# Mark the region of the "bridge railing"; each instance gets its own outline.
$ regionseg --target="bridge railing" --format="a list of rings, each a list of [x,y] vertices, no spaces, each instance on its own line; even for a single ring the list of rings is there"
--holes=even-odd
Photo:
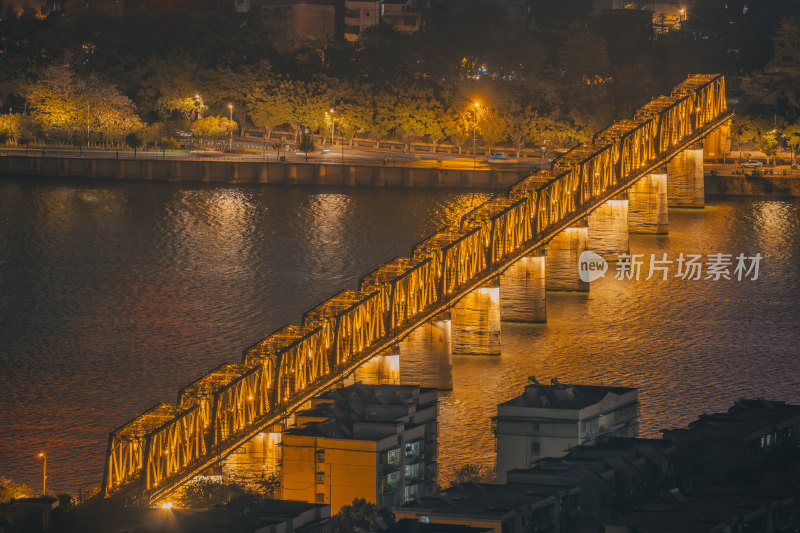
[[[509,188],[508,195],[494,197],[463,216],[459,225],[447,226],[413,247],[411,256],[396,258],[361,279],[358,291],[345,290],[304,314],[302,326],[287,325],[244,351],[241,365],[223,365],[182,390],[177,405],[158,405],[110,434],[102,489],[106,498],[135,487],[145,496],[161,485],[180,482],[208,456],[229,448],[248,434],[248,426],[280,414],[340,373],[354,368],[370,354],[422,320],[430,310],[445,307],[486,276],[505,267],[524,251],[540,245],[562,228],[638,178],[644,170],[675,155],[685,143],[701,138],[705,128],[717,125],[727,117],[723,76],[699,75],[680,83],[669,96],[658,97],[635,112],[634,119],[616,123],[557,160],[553,170],[535,173]]]

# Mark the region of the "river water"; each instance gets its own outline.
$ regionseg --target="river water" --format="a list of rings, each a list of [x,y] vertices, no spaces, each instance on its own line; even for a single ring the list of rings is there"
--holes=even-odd
[[[75,490],[100,481],[108,432],[157,402],[174,402],[178,389],[222,362],[239,360],[243,348],[286,323],[298,323],[302,312],[344,288],[353,288],[362,275],[395,256],[408,253],[412,245],[484,199],[489,194],[415,190],[289,188],[157,183],[0,179],[0,477],[9,477],[38,489],[42,480],[38,451],[48,452],[48,490]],[[758,280],[645,280],[647,261],[641,280],[615,280],[614,267],[585,294],[549,294],[546,325],[503,324],[501,357],[453,357],[453,390],[441,395],[439,463],[443,481],[462,460],[492,466],[495,449],[489,423],[497,404],[519,394],[530,375],[564,382],[616,384],[640,387],[640,434],[655,437],[659,429],[683,425],[701,413],[724,409],[739,396],[800,401],[800,319],[800,202],[775,199],[709,200],[705,210],[670,210],[669,236],[631,236],[631,252],[675,258],[681,253],[762,254]]]

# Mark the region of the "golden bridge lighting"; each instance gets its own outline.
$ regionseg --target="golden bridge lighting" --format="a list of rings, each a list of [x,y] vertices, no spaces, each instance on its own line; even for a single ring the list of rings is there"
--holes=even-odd
[[[579,216],[584,216],[644,176],[645,162],[670,159],[726,122],[731,115],[726,106],[724,77],[717,75],[695,75],[675,87],[670,96],[658,97],[635,112],[633,119],[616,123],[558,159],[551,170],[534,173],[511,187],[506,195],[497,195],[476,206],[465,208],[455,221],[414,246],[409,257],[398,257],[361,278],[357,290],[344,290],[303,314],[301,325],[286,325],[245,350],[240,363],[226,363],[181,389],[177,404],[159,404],[110,434],[103,487],[103,497],[130,495],[143,488],[148,501],[158,501],[191,475],[232,452],[318,392],[334,384],[385,347],[473,292],[499,297],[499,288],[474,290],[501,273],[521,257],[559,234]],[[318,196],[316,233],[337,232],[337,218],[345,215],[346,201],[330,194]],[[684,111],[698,105],[703,111],[681,119]],[[472,102],[476,115],[481,103]],[[172,508],[169,501],[161,507]]]

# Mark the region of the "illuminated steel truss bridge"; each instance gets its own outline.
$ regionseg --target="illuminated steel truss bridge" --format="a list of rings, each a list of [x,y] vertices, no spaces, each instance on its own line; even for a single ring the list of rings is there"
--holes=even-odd
[[[400,341],[416,328],[450,308],[465,295],[501,274],[514,262],[550,241],[554,236],[729,121],[733,114],[726,107],[725,84],[722,75],[693,75],[675,87],[670,95],[658,97],[636,111],[633,118],[619,122],[596,134],[591,142],[582,144],[555,161],[553,170],[536,172],[467,213],[457,225],[448,226],[415,246],[409,257],[398,257],[362,278],[357,290],[346,290],[306,312],[300,325],[287,325],[245,350],[240,364],[224,364],[182,389],[175,404],[159,404],[109,434],[102,490],[103,497],[130,503],[151,503],[164,496],[231,453],[266,427],[282,420],[316,394],[332,386],[369,359]]]

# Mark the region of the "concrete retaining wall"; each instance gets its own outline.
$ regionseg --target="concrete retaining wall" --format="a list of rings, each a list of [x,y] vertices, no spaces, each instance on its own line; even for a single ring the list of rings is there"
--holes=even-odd
[[[800,197],[800,177],[764,176],[746,176],[742,175],[726,176],[717,176],[705,175],[705,195],[759,196]]]
[[[451,169],[353,165],[338,165],[291,162],[190,160],[149,159],[72,158],[12,155],[0,157],[0,175],[119,179],[128,180],[152,180],[182,182],[206,182],[240,184],[322,185],[427,188],[478,188],[503,189],[525,177],[525,173],[516,171]]]

